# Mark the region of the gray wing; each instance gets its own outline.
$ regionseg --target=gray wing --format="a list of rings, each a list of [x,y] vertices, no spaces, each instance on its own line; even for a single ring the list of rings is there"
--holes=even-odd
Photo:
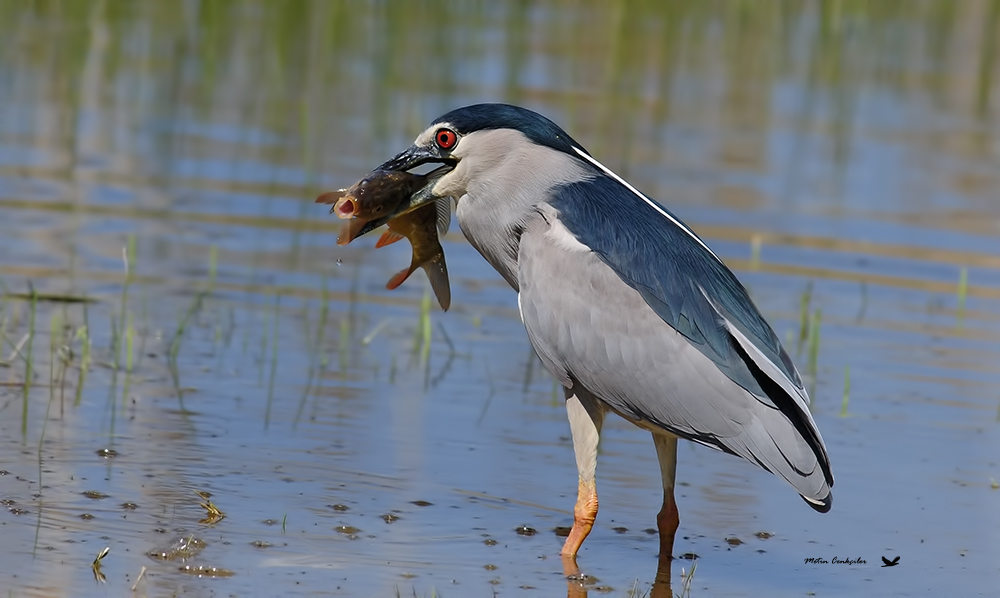
[[[565,226],[583,243],[589,247],[629,285],[637,291],[660,317],[683,335],[732,379],[755,395],[760,400],[774,404],[774,398],[731,341],[728,334],[720,334],[720,328],[734,328],[767,360],[783,382],[787,382],[790,397],[801,409],[807,411],[809,402],[797,371],[770,327],[758,311],[742,285],[731,271],[708,250],[706,245],[663,206],[656,204],[672,221],[665,217],[640,197],[616,181],[603,175],[581,183],[566,185],[558,189],[551,202]],[[729,326],[720,326],[720,317],[725,318]]]
[[[675,434],[740,456],[787,480],[815,509],[827,509],[830,491],[824,469],[826,454],[817,452],[783,410],[771,403],[762,401],[733,380],[654,310],[642,294],[624,282],[614,270],[566,229],[554,208],[540,207],[540,217],[529,223],[521,237],[518,258],[519,307],[530,341],[547,369],[566,386],[582,385],[623,416],[643,426],[663,428]],[[805,422],[815,430],[808,413]]]

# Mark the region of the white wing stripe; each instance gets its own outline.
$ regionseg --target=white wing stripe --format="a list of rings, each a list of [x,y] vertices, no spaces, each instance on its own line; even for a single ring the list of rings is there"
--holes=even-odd
[[[680,228],[695,240],[717,260],[722,263],[721,259],[699,238],[685,225],[672,216],[626,181],[591,156],[573,145],[573,149],[583,158],[623,185],[642,199],[653,208]]]
[[[822,440],[809,410],[810,399],[804,388],[799,388],[767,356],[728,319],[721,315],[719,308],[708,296],[705,289],[698,287],[702,294],[722,320],[727,330],[740,344],[761,371],[779,385],[797,405],[804,416],[814,429],[822,445]]]

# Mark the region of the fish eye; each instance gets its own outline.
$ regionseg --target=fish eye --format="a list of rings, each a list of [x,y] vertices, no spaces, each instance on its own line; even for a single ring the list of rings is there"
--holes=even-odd
[[[435,134],[435,140],[437,144],[441,149],[448,150],[455,146],[457,139],[457,134],[452,130],[445,128],[440,128]]]

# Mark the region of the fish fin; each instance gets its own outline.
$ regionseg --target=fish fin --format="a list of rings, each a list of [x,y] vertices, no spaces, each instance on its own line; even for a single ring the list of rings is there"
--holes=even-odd
[[[433,290],[442,310],[447,311],[450,306],[451,297],[449,279],[443,252],[433,259],[421,265],[425,271],[431,284]]]
[[[375,247],[380,248],[392,244],[401,240],[405,237],[404,236],[391,230],[388,230],[382,235],[376,243]]]
[[[400,286],[409,276],[413,270],[412,266],[412,267],[401,270],[390,278],[386,285],[386,289],[392,290]]]
[[[452,212],[451,205],[451,199],[446,197],[435,200],[436,212],[437,216],[436,221],[436,227],[439,235],[442,235],[446,234],[450,226]]]
[[[323,204],[334,204],[347,193],[347,188],[334,191],[324,193],[317,197],[314,203]]]
[[[346,245],[365,232],[368,232],[365,229],[369,223],[358,219],[352,219],[346,221],[339,234],[337,240],[337,245]]]

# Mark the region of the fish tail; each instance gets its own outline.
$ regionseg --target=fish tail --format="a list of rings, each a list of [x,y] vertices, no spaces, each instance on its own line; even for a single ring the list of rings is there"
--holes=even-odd
[[[447,311],[450,306],[451,294],[447,268],[443,253],[436,256],[433,259],[423,263],[422,267],[425,271],[431,284],[433,290],[442,310]]]

